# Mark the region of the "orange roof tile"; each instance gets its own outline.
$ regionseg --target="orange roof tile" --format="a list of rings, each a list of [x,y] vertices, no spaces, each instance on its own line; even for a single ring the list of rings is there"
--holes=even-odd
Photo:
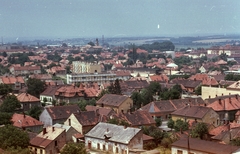
[[[28,127],[39,126],[43,125],[43,123],[35,119],[30,116],[27,115],[14,113],[12,117],[13,125],[14,126],[22,128],[23,127]]]
[[[40,98],[39,100],[38,98],[27,93],[22,93],[18,95],[17,98],[20,102],[40,102]]]

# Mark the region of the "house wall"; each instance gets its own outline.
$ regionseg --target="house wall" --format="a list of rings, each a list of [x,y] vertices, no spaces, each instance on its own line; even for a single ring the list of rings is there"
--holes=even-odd
[[[127,98],[119,107],[117,111],[117,113],[119,113],[123,111],[124,113],[128,113],[129,109],[133,106],[133,100],[131,98]]]
[[[29,146],[29,148],[32,152],[33,151],[34,154],[53,154],[59,153],[61,149],[66,143],[66,134],[64,130],[59,136],[48,145],[45,149],[43,148],[33,146]],[[55,145],[56,143],[57,141],[57,146]],[[42,149],[42,153],[41,152]]]
[[[72,126],[66,133],[66,140],[67,142],[72,141],[73,141],[73,137],[72,136],[77,133],[78,133]]]
[[[80,133],[83,134],[83,130],[82,126],[79,122],[74,115],[75,114],[71,114],[69,118],[66,120],[65,119],[64,125],[72,126],[72,127]],[[70,118],[70,122],[69,120]]]
[[[24,111],[27,111],[31,109],[31,108],[35,106],[39,106],[40,108],[41,104],[40,102],[20,102],[22,107]]]
[[[210,95],[210,98],[215,98],[216,96],[217,94],[217,96],[233,94],[239,94],[240,96],[240,89],[238,90],[234,90],[218,87],[212,87],[202,86],[202,99],[204,100],[209,98]]]
[[[47,103],[48,104],[52,104],[52,101],[56,98],[53,96],[40,95],[40,100],[43,104],[44,101],[43,101],[45,97],[47,100],[46,104]]]
[[[44,125],[40,125],[36,126],[27,127],[23,128],[26,130],[30,130],[32,132],[38,133],[42,130],[43,126]]]
[[[216,127],[220,125],[220,119],[218,113],[213,110],[209,110],[211,111],[207,113],[203,118],[203,122],[211,124],[215,126]]]
[[[183,152],[181,153],[183,154],[189,154],[187,149],[183,148],[176,147],[172,146],[171,149],[171,154],[178,154],[178,150]],[[191,150],[189,152],[196,154],[207,154],[209,153],[203,152],[201,152],[189,149]]]
[[[39,117],[39,121],[43,122],[44,126],[45,127],[54,125],[53,124],[53,122],[51,117],[45,108],[42,113],[41,113]]]
[[[115,142],[109,141],[107,142],[103,139],[99,139],[88,137],[85,136],[85,146],[91,149],[94,149],[98,150],[112,152],[110,153],[117,154],[129,154],[129,149],[127,144],[123,144]],[[118,148],[118,153],[117,152],[116,148],[117,150]],[[91,147],[89,146],[90,144],[91,146]],[[105,150],[104,149],[105,146]]]
[[[133,137],[129,144],[128,148],[133,149],[143,149],[143,137],[142,139],[143,134],[141,130],[140,132]]]

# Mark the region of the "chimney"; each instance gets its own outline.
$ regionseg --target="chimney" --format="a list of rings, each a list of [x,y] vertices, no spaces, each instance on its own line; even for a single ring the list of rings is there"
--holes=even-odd
[[[55,127],[52,127],[52,132],[56,131],[55,130]]]
[[[23,117],[26,118],[25,112],[23,112]]]
[[[238,94],[235,95],[235,96],[238,101]]]
[[[124,129],[128,128],[127,127],[127,125],[124,125]]]
[[[221,104],[221,99],[219,99],[219,104]]]
[[[95,114],[96,112],[96,116],[97,116],[101,115],[99,113],[99,109],[96,109]]]
[[[216,96],[217,98],[217,93]]]
[[[222,92],[222,97],[224,95]]]
[[[211,98],[210,94],[209,96],[209,100]]]
[[[46,128],[43,128],[43,134],[44,136],[47,132],[46,133]]]
[[[229,102],[232,103],[231,101],[231,97],[229,97]]]

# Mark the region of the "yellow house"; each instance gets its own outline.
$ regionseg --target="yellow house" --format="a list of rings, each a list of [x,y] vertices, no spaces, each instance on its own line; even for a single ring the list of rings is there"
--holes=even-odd
[[[240,94],[240,81],[237,81],[225,88],[226,87],[216,87],[206,86],[202,86],[202,99],[204,100],[210,98],[215,98],[216,96],[229,95],[236,94]]]
[[[183,108],[181,108],[175,111],[171,114],[172,116],[172,120],[175,121],[178,119],[180,119],[186,121],[186,122],[192,120],[199,122],[201,122],[211,124],[215,126],[216,128],[220,123],[219,116],[212,108],[203,106],[187,106]]]
[[[110,109],[113,109],[116,113],[120,113],[121,112],[126,113],[130,110],[133,105],[133,100],[129,97],[121,95],[111,94],[106,94],[100,98],[96,103],[96,106],[102,107]]]

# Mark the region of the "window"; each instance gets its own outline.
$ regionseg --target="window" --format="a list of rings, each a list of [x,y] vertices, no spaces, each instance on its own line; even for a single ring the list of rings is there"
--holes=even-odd
[[[183,151],[181,150],[177,150],[177,154],[183,154]]]
[[[57,146],[57,139],[55,142],[55,146]]]
[[[43,152],[41,148],[40,150],[40,154],[44,153]]]
[[[99,151],[100,148],[100,144],[98,142],[97,144],[97,148]]]
[[[116,153],[119,153],[118,147],[116,147]]]
[[[105,144],[103,144],[103,149],[105,152],[106,149]]]

